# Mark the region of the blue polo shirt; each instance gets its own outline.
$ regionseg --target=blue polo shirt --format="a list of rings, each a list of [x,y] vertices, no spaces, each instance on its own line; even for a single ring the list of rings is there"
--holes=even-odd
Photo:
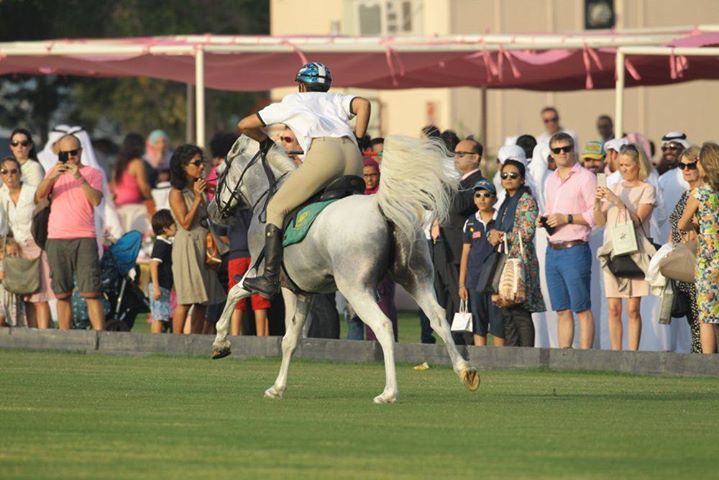
[[[465,287],[470,290],[475,289],[479,280],[480,272],[482,265],[485,260],[492,252],[494,248],[489,242],[487,238],[487,232],[494,228],[494,220],[490,220],[486,225],[480,218],[480,212],[479,211],[469,216],[463,228],[463,243],[471,245],[469,252],[468,261],[467,273],[465,281]]]

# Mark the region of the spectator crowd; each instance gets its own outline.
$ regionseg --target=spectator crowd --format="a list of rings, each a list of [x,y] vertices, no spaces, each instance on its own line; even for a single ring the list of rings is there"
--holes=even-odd
[[[562,125],[557,108],[548,107],[541,110],[542,134],[511,136],[492,158],[478,139],[428,125],[418,135],[441,142],[453,155],[460,182],[447,221],[441,224],[429,217],[424,228],[435,270],[435,291],[450,324],[466,302],[472,319],[468,327],[452,331],[456,342],[469,345],[536,346],[539,333],[553,319],[551,336],[560,348],[598,348],[600,331],[606,331],[611,350],[641,349],[643,328],[685,318],[691,333],[684,350],[715,354],[719,327],[719,144],[692,142],[681,131],[669,132],[656,144],[638,133],[615,134],[611,116],[598,116],[596,139],[580,143],[575,133]],[[81,328],[83,316],[94,330],[105,330],[107,317],[114,314],[103,293],[103,259],[109,247],[129,231],[138,230],[144,238],[137,262],[146,265],[147,293],[152,333],[211,333],[224,307],[226,293],[251,266],[247,235],[252,214],[241,210],[231,228],[211,224],[206,213],[226,157],[237,135],[219,132],[211,140],[208,155],[198,146],[186,144],[171,148],[169,137],[161,130],[125,136],[108,173],[99,163],[89,134],[79,127],[59,126],[52,131],[43,151],[39,151],[30,132],[18,127],[10,136],[11,155],[0,160],[0,232],[3,240],[0,252],[0,325],[51,329],[54,317],[59,329]],[[346,317],[349,340],[374,340],[372,332],[334,295],[315,295],[310,310],[308,336],[338,338],[341,313]],[[281,334],[283,313],[282,298],[255,295],[238,303],[231,320],[231,334]],[[366,194],[374,195],[381,186],[383,138],[360,138]],[[398,335],[395,283],[388,276],[378,286],[377,301]],[[303,150],[290,127],[274,126],[272,138],[298,166],[303,163]],[[435,343],[428,319],[420,310],[421,342]],[[599,302],[605,315],[597,315]]]

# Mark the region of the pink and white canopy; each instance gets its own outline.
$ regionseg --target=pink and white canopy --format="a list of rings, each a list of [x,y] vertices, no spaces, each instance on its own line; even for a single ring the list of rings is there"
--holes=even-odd
[[[560,35],[539,34],[430,37],[354,37],[334,36],[298,37],[194,36],[0,43],[0,75],[24,74],[50,74],[107,77],[143,76],[194,84],[197,77],[197,52],[202,51],[202,69],[205,87],[235,91],[258,91],[291,85],[297,68],[307,60],[324,62],[331,67],[335,86],[380,89],[399,89],[427,87],[485,86],[489,88],[511,88],[552,91],[615,88],[615,58],[618,47],[664,46],[675,47],[703,47],[719,45],[719,33],[713,28],[683,28],[649,31],[588,33]],[[627,73],[626,86],[662,84],[699,79],[719,78],[719,57],[634,55],[625,59]]]

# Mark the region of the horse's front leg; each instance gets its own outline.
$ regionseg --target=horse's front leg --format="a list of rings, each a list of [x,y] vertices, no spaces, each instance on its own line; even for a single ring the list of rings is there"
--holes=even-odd
[[[311,296],[307,295],[296,295],[283,287],[282,291],[285,304],[285,322],[286,332],[282,341],[282,359],[280,369],[277,377],[272,387],[268,388],[265,392],[265,397],[269,398],[278,399],[282,398],[287,385],[287,380],[290,362],[297,345],[309,308]]]
[[[243,289],[241,282],[232,287],[228,293],[226,303],[220,318],[216,325],[217,334],[212,346],[212,359],[218,359],[223,358],[231,354],[231,345],[227,337],[229,330],[231,318],[236,304],[242,299],[250,296],[250,292]]]

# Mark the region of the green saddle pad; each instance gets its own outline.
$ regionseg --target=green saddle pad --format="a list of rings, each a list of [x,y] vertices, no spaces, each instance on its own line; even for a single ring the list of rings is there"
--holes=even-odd
[[[301,242],[305,237],[310,228],[317,217],[326,207],[339,199],[331,199],[310,204],[300,209],[285,228],[283,238],[283,247],[285,247]]]

